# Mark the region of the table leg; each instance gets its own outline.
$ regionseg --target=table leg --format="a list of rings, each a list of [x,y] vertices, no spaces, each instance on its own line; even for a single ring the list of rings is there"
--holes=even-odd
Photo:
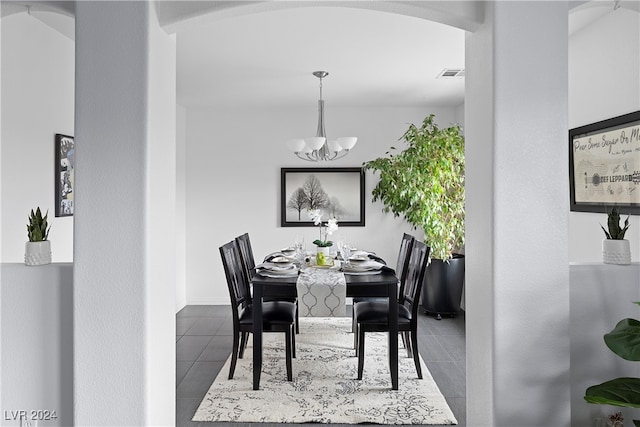
[[[397,284],[395,283],[388,286],[389,306],[389,323],[388,327],[389,333],[389,342],[388,346],[389,356],[389,365],[391,374],[392,386],[392,390],[398,390],[398,315],[397,292]]]
[[[254,283],[253,286],[253,361],[253,390],[259,390],[260,379],[262,364],[262,336],[263,332],[262,315],[262,304],[263,288],[262,284],[258,284]]]

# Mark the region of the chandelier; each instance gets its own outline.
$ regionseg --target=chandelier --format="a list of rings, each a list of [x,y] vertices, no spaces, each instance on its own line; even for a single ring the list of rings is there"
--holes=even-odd
[[[316,71],[312,74],[320,79],[320,98],[318,102],[318,124],[317,133],[315,137],[293,139],[287,142],[287,146],[293,151],[296,156],[304,160],[314,162],[335,160],[346,156],[350,150],[354,147],[357,141],[357,137],[340,137],[335,140],[328,140],[326,137],[324,121],[324,102],[322,98],[322,79],[329,74],[325,71]]]

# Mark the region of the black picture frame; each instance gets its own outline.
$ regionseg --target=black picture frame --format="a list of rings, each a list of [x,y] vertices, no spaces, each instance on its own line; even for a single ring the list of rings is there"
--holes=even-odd
[[[74,212],[74,190],[75,142],[73,136],[59,134],[55,134],[55,217],[59,217],[72,216]]]
[[[630,113],[569,130],[569,161],[570,211],[604,213],[612,207],[618,207],[622,214],[640,215],[640,110]]]
[[[310,187],[324,192],[325,198],[323,199],[321,194],[316,194],[313,207],[320,205],[323,212],[323,222],[332,217],[337,218],[339,226],[365,226],[365,177],[364,170],[359,167],[343,167],[339,168],[281,168],[281,227],[310,227],[315,226],[308,216],[307,211],[309,204],[308,198]]]

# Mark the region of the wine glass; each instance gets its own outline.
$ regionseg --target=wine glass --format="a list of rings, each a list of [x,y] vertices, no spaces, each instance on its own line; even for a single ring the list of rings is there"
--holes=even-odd
[[[301,261],[305,259],[304,258],[306,254],[304,236],[302,235],[296,235],[294,243],[294,245],[296,253],[296,258]]]
[[[341,241],[341,246],[340,251],[345,264],[349,266],[349,258],[351,254],[351,247],[349,243],[345,241]]]
[[[336,243],[337,247],[337,257],[342,260],[346,260],[344,256],[344,251],[345,241],[341,239],[339,241],[338,239]]]

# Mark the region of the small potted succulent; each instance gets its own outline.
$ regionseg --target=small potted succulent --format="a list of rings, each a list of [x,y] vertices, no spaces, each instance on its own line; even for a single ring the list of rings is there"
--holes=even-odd
[[[51,227],[47,222],[48,212],[43,216],[38,206],[34,214],[33,208],[28,218],[27,231],[29,240],[25,245],[25,264],[31,266],[42,265],[51,263],[51,249],[50,242],[47,238]]]
[[[631,263],[631,258],[629,241],[624,238],[625,234],[629,227],[629,217],[628,215],[622,227],[620,224],[620,216],[618,208],[614,206],[607,214],[608,218],[607,229],[600,225],[606,236],[602,243],[603,257],[603,263],[614,264],[620,264],[625,265]]]

